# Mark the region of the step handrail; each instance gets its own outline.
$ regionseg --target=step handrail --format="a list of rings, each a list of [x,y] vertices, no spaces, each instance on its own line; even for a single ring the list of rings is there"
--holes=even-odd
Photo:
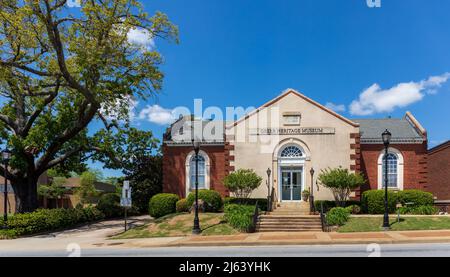
[[[323,202],[319,203],[321,204],[320,219],[321,219],[322,231],[325,232],[329,232],[329,230],[330,230],[327,222],[326,213],[324,213]]]

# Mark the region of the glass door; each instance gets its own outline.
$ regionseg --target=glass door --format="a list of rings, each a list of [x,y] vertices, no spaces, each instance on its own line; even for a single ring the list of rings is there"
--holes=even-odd
[[[302,168],[281,168],[281,201],[301,201],[302,177]]]

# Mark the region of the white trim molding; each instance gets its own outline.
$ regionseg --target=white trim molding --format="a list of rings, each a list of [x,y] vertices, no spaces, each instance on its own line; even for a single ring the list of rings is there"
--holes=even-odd
[[[191,189],[190,178],[190,162],[193,157],[195,154],[194,150],[193,152],[192,150],[187,156],[185,163],[185,169],[186,167],[185,176],[185,189],[186,195],[185,193],[186,198],[187,198],[189,194],[194,188]],[[205,160],[205,189],[210,189],[210,159],[206,152],[202,150],[199,151],[199,156],[202,156]],[[195,184],[192,185],[195,186]]]
[[[397,188],[389,188],[387,189],[396,190],[403,190],[404,184],[404,159],[402,153],[397,149],[390,147],[388,149],[388,154],[393,154],[397,156]],[[377,163],[378,185],[378,189],[384,189],[383,180],[383,159],[385,152],[384,148],[379,154]]]

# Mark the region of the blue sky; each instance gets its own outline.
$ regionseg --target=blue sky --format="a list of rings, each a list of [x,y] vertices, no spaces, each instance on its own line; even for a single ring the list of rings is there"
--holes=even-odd
[[[218,106],[224,108],[230,106],[258,106],[273,98],[287,88],[293,88],[323,104],[334,103],[341,114],[350,118],[362,118],[402,117],[407,110],[411,111],[429,132],[430,147],[449,139],[450,99],[450,55],[450,19],[448,15],[450,0],[381,0],[382,8],[369,8],[364,0],[225,0],[157,0],[144,2],[145,8],[150,14],[157,10],[163,11],[180,30],[180,44],[172,44],[159,40],[154,41],[154,46],[163,54],[165,61],[162,69],[166,75],[161,94],[145,103],[140,100],[135,110],[137,116],[145,108],[142,118],[136,117],[135,124],[142,128],[150,130],[160,139],[167,125],[161,124],[172,109],[178,106],[192,107],[194,98],[203,98],[203,106]],[[106,170],[104,175],[117,175],[119,172]],[[360,100],[360,94],[364,91],[364,99]],[[101,164],[93,164],[94,168],[100,168]],[[390,99],[385,106],[384,99]],[[440,78],[429,79],[432,75]]]

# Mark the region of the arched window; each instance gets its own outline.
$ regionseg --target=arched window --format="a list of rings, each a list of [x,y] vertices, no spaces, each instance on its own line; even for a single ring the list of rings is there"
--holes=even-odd
[[[402,153],[398,150],[394,148],[389,148],[387,154],[385,154],[385,150],[380,151],[378,162],[378,189],[384,189],[385,185],[385,161],[387,161],[387,169],[388,189],[394,189],[403,190],[404,159]]]
[[[385,185],[385,179],[384,179],[386,167],[385,163],[387,159],[387,170],[388,188],[397,188],[398,186],[398,159],[396,154],[390,153],[386,154],[388,155],[384,155],[382,167],[382,178],[383,188]]]
[[[205,189],[206,187],[206,162],[205,158],[201,155],[198,155],[198,188],[201,189]],[[196,160],[195,162],[196,157],[197,156],[193,155],[190,160],[190,166],[189,164],[190,171],[189,176],[190,174],[190,190],[195,189],[196,167]]]
[[[295,146],[286,146],[282,151],[280,155],[281,158],[299,158],[303,156],[303,152],[302,151],[299,147]]]

